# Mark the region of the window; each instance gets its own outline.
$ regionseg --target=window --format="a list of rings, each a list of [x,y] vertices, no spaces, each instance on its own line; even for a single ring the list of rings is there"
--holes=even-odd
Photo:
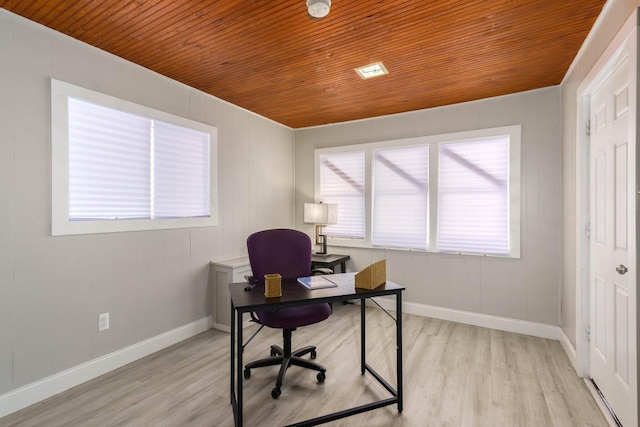
[[[509,136],[503,136],[484,140],[439,145],[438,249],[443,252],[485,253],[496,255],[509,255],[509,208],[508,204],[509,192]]]
[[[429,151],[428,146],[413,147],[378,150],[374,151],[373,219],[372,242],[373,246],[408,248],[426,250],[428,241],[428,163]]]
[[[152,133],[149,119],[131,114],[70,98],[68,102],[69,156],[69,220],[125,219],[148,218],[151,210],[150,195],[151,181],[150,142]]]
[[[61,82],[52,79],[52,168],[53,176],[52,235],[160,229],[215,225],[217,217],[215,166],[216,128]]]
[[[326,236],[361,239],[365,237],[365,230],[364,216],[365,208],[365,157],[363,152],[354,152],[320,156],[320,198],[325,203],[335,203],[342,207],[338,209],[338,224],[326,226],[324,230]]]
[[[361,224],[361,233],[328,233],[329,244],[351,246],[514,257],[520,257],[520,126],[506,127],[324,149],[315,151],[317,168],[320,172],[316,179],[316,200],[338,204],[338,223],[325,229],[339,230],[347,225],[343,218],[349,217],[349,222]],[[354,209],[345,201],[332,196],[333,188],[324,177],[327,159],[331,161],[345,155],[361,158],[358,168],[358,188],[364,183],[358,199],[358,209]],[[344,163],[338,170],[342,180],[337,179],[345,192],[356,173],[356,166]]]

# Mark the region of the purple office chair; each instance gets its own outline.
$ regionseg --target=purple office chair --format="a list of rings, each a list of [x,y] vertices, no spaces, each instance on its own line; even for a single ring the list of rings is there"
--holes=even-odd
[[[296,328],[316,323],[327,319],[333,311],[328,303],[303,306],[290,307],[267,311],[257,311],[251,315],[253,320],[265,326],[283,330],[283,348],[276,345],[271,346],[270,357],[246,364],[244,370],[244,379],[250,378],[252,368],[280,365],[280,369],[275,386],[270,395],[276,400],[280,395],[285,374],[290,365],[294,365],[318,371],[317,378],[318,382],[324,382],[327,368],[315,362],[301,357],[309,353],[312,360],[316,358],[316,346],[307,346],[292,352],[292,333]],[[309,276],[311,272],[311,240],[305,233],[290,229],[271,229],[254,233],[247,238],[247,247],[254,280],[264,284],[264,274],[280,273],[283,280]]]

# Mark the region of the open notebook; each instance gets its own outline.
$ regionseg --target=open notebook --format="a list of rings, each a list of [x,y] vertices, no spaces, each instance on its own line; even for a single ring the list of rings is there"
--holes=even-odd
[[[319,289],[324,288],[337,287],[336,284],[324,278],[324,276],[311,276],[309,277],[300,277],[296,280],[304,286],[309,289]]]

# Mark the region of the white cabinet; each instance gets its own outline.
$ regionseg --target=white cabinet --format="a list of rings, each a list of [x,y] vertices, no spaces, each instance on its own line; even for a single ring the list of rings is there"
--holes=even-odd
[[[211,303],[214,326],[218,329],[229,331],[230,325],[230,299],[228,289],[228,283],[245,282],[244,276],[252,274],[248,256],[212,261],[210,264],[210,275],[212,286],[212,299]]]

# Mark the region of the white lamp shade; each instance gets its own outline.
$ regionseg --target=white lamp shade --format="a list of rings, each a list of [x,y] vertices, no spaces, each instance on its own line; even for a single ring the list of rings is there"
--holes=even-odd
[[[313,203],[304,203],[304,223],[322,224],[326,225],[331,224],[336,224],[338,219],[337,210],[339,205],[335,204]]]

